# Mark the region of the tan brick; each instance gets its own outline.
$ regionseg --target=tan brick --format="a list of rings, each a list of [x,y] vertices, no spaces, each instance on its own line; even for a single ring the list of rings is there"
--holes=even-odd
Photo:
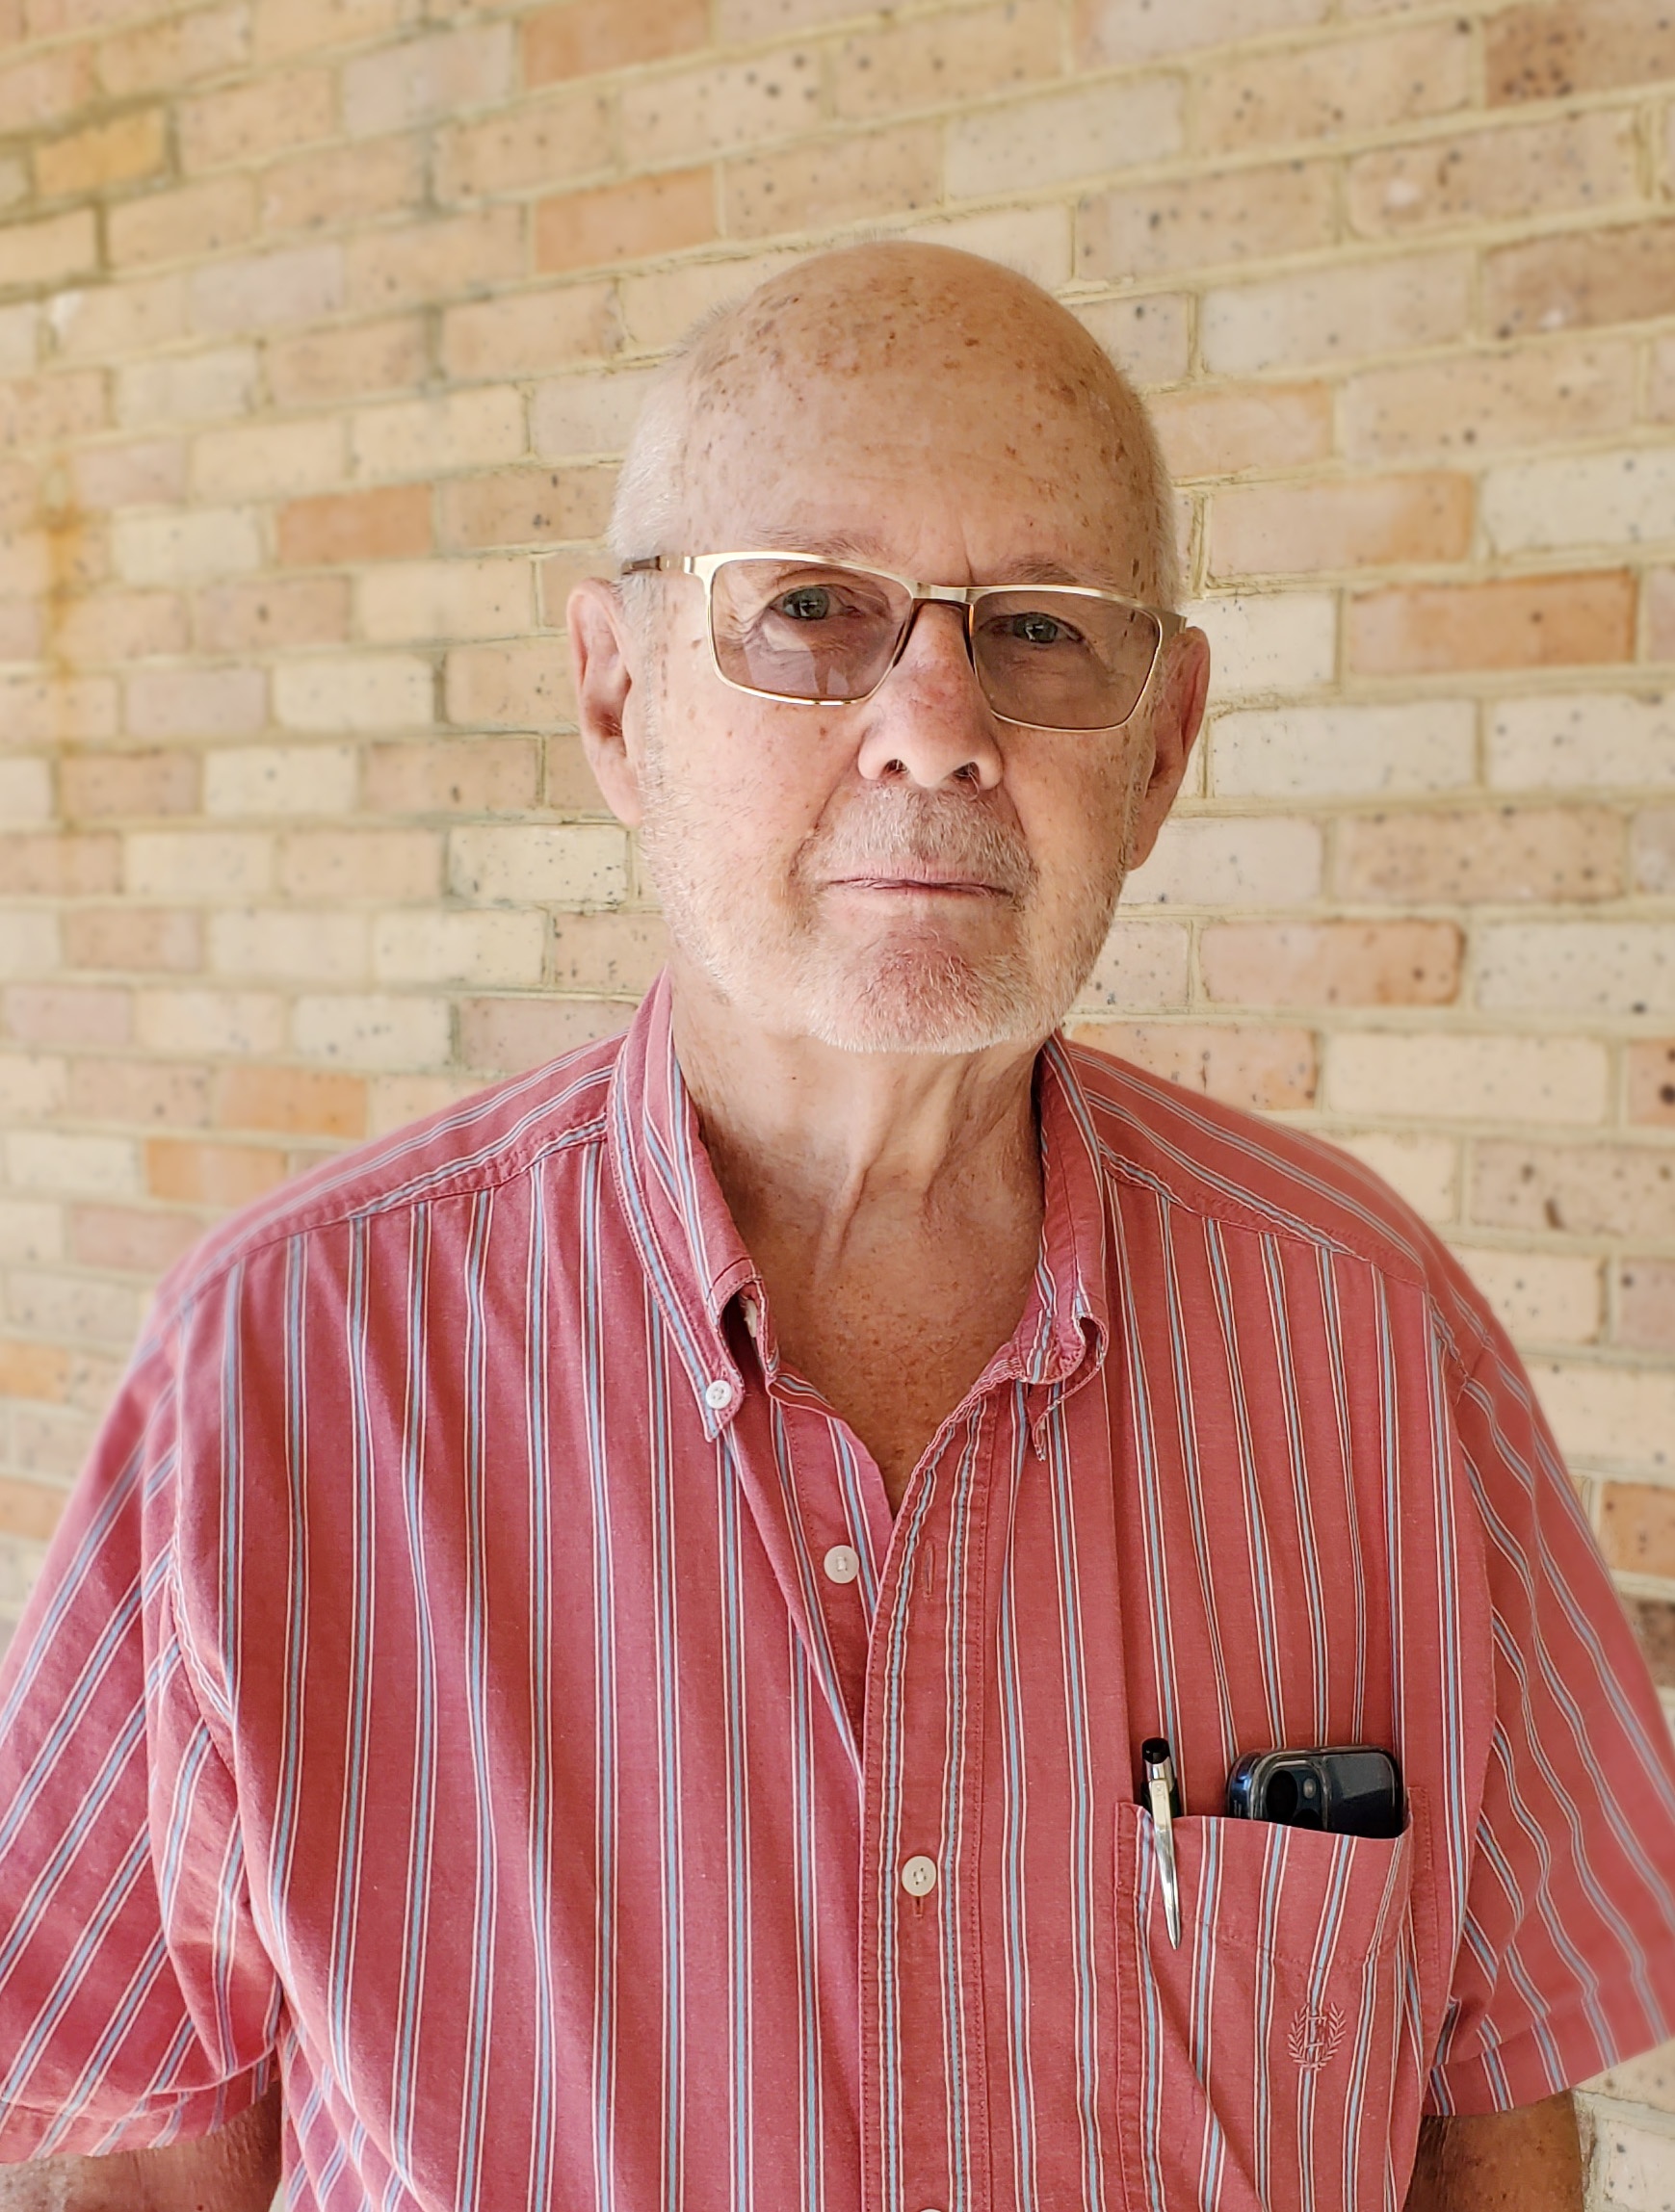
[[[1326,19],[1330,0],[1075,0],[1075,49],[1078,62],[1085,66],[1129,66],[1141,60],[1230,42],[1233,39],[1311,26]]]
[[[722,42],[747,41],[822,27],[855,15],[854,0],[716,0],[716,29]]]
[[[136,672],[127,682],[124,721],[130,735],[145,738],[193,738],[224,739],[260,730],[266,718],[266,681],[262,670],[248,668],[187,668]]]
[[[30,896],[71,897],[113,892],[119,886],[120,843],[115,837],[100,835],[0,835],[0,892]]]
[[[1281,470],[1327,457],[1333,443],[1331,387],[1319,383],[1288,385],[1255,384],[1162,394],[1151,403],[1150,412],[1174,481],[1225,477],[1252,470]]]
[[[63,918],[65,961],[71,969],[191,972],[201,965],[201,920],[195,912],[123,905],[119,907],[86,907],[67,911]]]
[[[1462,1262],[1505,1326],[1519,1343],[1583,1343],[1595,1340],[1600,1330],[1600,1270],[1598,1261],[1566,1255],[1537,1254],[1455,1246],[1455,1256]]]
[[[267,422],[201,433],[194,442],[191,476],[193,492],[200,499],[232,503],[256,500],[290,499],[342,482],[346,472],[346,440],[342,422],[329,417],[281,423]]]
[[[99,79],[105,91],[116,98],[154,91],[172,91],[189,83],[237,67],[249,57],[249,21],[248,8],[237,0],[229,5],[198,9],[98,41],[94,50]]]
[[[1634,360],[1630,346],[1565,344],[1483,354],[1454,355],[1443,361],[1363,372],[1345,386],[1346,451],[1351,459],[1374,461],[1483,452],[1606,433],[1628,427],[1634,415]]]
[[[650,380],[649,371],[625,370],[603,374],[571,375],[541,385],[536,393],[531,408],[531,437],[536,452],[548,457],[619,454],[624,450]]]
[[[46,1121],[63,1112],[67,1095],[69,1062],[62,1055],[8,1049],[0,1052],[0,1108],[11,1122]]]
[[[667,957],[667,934],[660,917],[624,913],[598,913],[586,915],[559,915],[554,924],[553,979],[558,989],[598,993],[635,999],[643,994]]]
[[[460,1052],[464,1064],[484,1074],[521,1072],[587,1043],[620,1032],[628,1027],[636,1010],[632,1001],[602,998],[564,1000],[544,996],[465,1000],[460,1006]]]
[[[120,1059],[102,1054],[99,1058],[71,1063],[68,1110],[77,1119],[183,1128],[206,1127],[209,1119],[209,1070],[192,1062]]]
[[[424,35],[377,48],[350,62],[343,70],[342,94],[345,126],[352,137],[371,137],[430,119],[497,103],[510,92],[513,71],[513,28],[508,23],[492,23]]]
[[[524,81],[533,87],[669,58],[704,46],[709,35],[706,0],[638,0],[634,8],[624,8],[615,0],[565,0],[565,4],[541,10],[525,18],[522,28]]]
[[[483,738],[464,741],[440,739],[421,743],[378,743],[368,750],[364,780],[365,804],[376,815],[448,813],[524,813],[538,802],[540,774],[538,746],[534,740]]]
[[[1114,1054],[1186,1087],[1247,1109],[1269,1110],[1308,1106],[1314,1099],[1317,1081],[1315,1040],[1308,1030],[1183,1023],[1158,1024],[1100,1021],[1071,1023],[1067,1032],[1073,1041]]]
[[[329,900],[334,903],[433,899],[442,887],[442,839],[428,831],[353,829],[293,833],[281,843],[278,888],[290,898]]]
[[[193,635],[199,652],[239,655],[347,641],[350,630],[351,593],[347,578],[268,578],[211,587],[196,594],[193,603]]]
[[[1600,808],[1527,809],[1504,807],[1354,818],[1340,824],[1337,877],[1340,895],[1354,899],[1455,903],[1593,900],[1617,896],[1624,886],[1622,817]]]
[[[228,1209],[257,1200],[285,1178],[285,1154],[275,1149],[153,1138],[146,1146],[146,1187],[153,1197],[181,1204]]]
[[[441,561],[387,564],[368,571],[355,581],[358,634],[375,644],[450,638],[523,637],[531,628],[533,612],[531,570],[527,560],[456,560]]]
[[[606,169],[613,160],[612,113],[608,99],[593,90],[581,90],[495,113],[479,122],[451,126],[440,135],[436,158],[438,197],[444,202],[533,187],[550,187]],[[574,15],[577,9],[568,5],[563,13]],[[623,11],[613,7],[613,15],[622,18]]]
[[[124,888],[144,898],[163,898],[185,902],[208,902],[263,896],[271,887],[274,856],[272,840],[268,836],[221,830],[132,831],[124,839]]]
[[[1657,1241],[1675,1239],[1675,1153],[1641,1145],[1595,1146],[1528,1145],[1487,1139],[1478,1143],[1472,1203],[1473,1218],[1487,1225],[1531,1233],[1547,1232],[1586,1237],[1622,1236]]]
[[[1662,898],[1675,892],[1675,808],[1646,808],[1636,816],[1632,833],[1633,877],[1636,889]]]
[[[986,197],[1120,170],[1178,154],[1184,143],[1180,83],[1172,77],[1161,76],[1125,82],[1110,82],[955,115],[947,123],[946,183],[952,198]]]
[[[1226,1002],[1269,1005],[1322,1005],[1439,1004],[1452,1002],[1458,991],[1461,951],[1460,932],[1451,924],[1416,922],[1378,925],[1347,922],[1312,924],[1249,923],[1215,924],[1205,930],[1200,947],[1201,971],[1209,998]]]
[[[1458,1213],[1458,1143],[1455,1138],[1379,1130],[1354,1131],[1334,1128],[1330,1141],[1358,1159],[1390,1184],[1401,1198],[1425,1218],[1436,1222],[1453,1222]]]
[[[344,279],[342,253],[336,245],[285,248],[245,259],[212,263],[194,272],[190,284],[190,311],[194,328],[206,333],[229,333],[269,328],[294,322],[309,322],[337,312],[343,306]]]
[[[38,189],[43,196],[83,195],[156,174],[166,167],[168,152],[165,112],[153,107],[118,117],[38,147],[34,158]]]
[[[13,222],[0,227],[0,288],[60,283],[97,269],[98,253],[95,217],[91,209],[80,209],[33,221]]]
[[[105,421],[105,379],[96,374],[81,372],[0,384],[0,447],[27,448],[83,437],[103,428]]]
[[[376,919],[373,931],[373,970],[381,983],[464,984],[480,988],[533,986],[541,982],[546,931],[545,916],[526,911],[463,912],[453,910],[417,912],[407,909]]]
[[[292,1030],[295,1048],[305,1056],[366,1070],[438,1067],[451,1058],[449,1007],[443,1000],[389,995],[321,995],[299,998],[293,1014]]]
[[[243,978],[286,979],[312,987],[365,983],[369,974],[367,918],[363,915],[278,908],[222,909],[208,919],[209,968],[217,975]]]
[[[70,1356],[66,1348],[20,1340],[0,1340],[0,1395],[47,1401],[63,1399],[66,1395]]]
[[[1230,594],[1198,600],[1191,607],[1191,617],[1210,638],[1218,698],[1236,693],[1268,692],[1293,693],[1329,682],[1335,673],[1336,606],[1329,594],[1293,592],[1284,594]]]
[[[1618,1277],[1617,1325],[1614,1334],[1616,1341],[1631,1348],[1675,1353],[1675,1262],[1638,1257],[1622,1262]]]
[[[1496,580],[1486,583],[1408,586],[1357,595],[1348,610],[1349,656],[1353,669],[1370,674],[1579,664],[1631,660],[1634,652],[1634,578],[1617,570],[1574,575]]]
[[[433,681],[430,663],[410,654],[358,655],[331,654],[281,663],[274,673],[275,716],[283,729],[316,732],[384,730],[427,724],[432,720]]]
[[[608,516],[615,471],[608,468],[584,467],[564,469],[518,469],[450,481],[438,486],[438,544],[445,549],[457,552],[502,546],[589,540],[602,534]]]
[[[0,722],[14,743],[51,743],[61,741],[94,741],[114,736],[118,723],[116,687],[106,678],[67,678],[61,676],[13,675],[0,677]]]
[[[58,763],[58,795],[67,820],[122,820],[151,814],[195,814],[196,810],[196,757],[189,752],[71,752]]]
[[[503,206],[397,229],[376,229],[350,242],[346,249],[346,301],[352,312],[367,312],[432,304],[448,297],[480,292],[494,283],[522,276],[525,263],[524,221],[522,208]]]
[[[1187,375],[1190,357],[1190,313],[1187,299],[1181,295],[1157,295],[1138,299],[1078,299],[1072,311],[1136,385],[1142,387],[1178,382]]]
[[[442,357],[450,376],[463,379],[546,375],[572,362],[606,357],[620,345],[615,287],[604,282],[510,296],[448,309],[443,316]]]
[[[1600,1546],[1608,1564],[1619,1572],[1675,1578],[1675,1489],[1661,1485],[1610,1482],[1602,1487],[1599,1531]]]
[[[67,117],[88,103],[93,94],[92,50],[84,44],[34,55],[0,68],[0,133],[7,136],[40,130]]]
[[[260,565],[261,548],[253,517],[240,509],[207,508],[156,514],[118,512],[113,523],[113,549],[118,571],[126,581],[138,585],[192,585],[234,571],[248,571]]]
[[[698,160],[765,140],[790,139],[818,126],[821,118],[821,57],[815,48],[799,46],[779,50],[757,61],[719,63],[697,69],[627,83],[621,94],[623,154],[629,168]]]
[[[383,1136],[452,1106],[478,1092],[482,1086],[481,1076],[399,1073],[371,1076],[369,1080],[369,1135]]]
[[[1370,237],[1490,221],[1526,221],[1537,215],[1605,207],[1639,197],[1634,118],[1626,114],[1592,113],[1543,124],[1479,132],[1358,157],[1348,167],[1348,210],[1354,227]]]
[[[1218,716],[1210,735],[1210,787],[1218,797],[1287,798],[1433,794],[1459,790],[1475,782],[1475,712],[1470,702],[1430,699],[1419,704],[1292,707],[1275,712],[1248,711]]]
[[[1530,332],[1638,321],[1675,311],[1675,222],[1664,221],[1557,235],[1502,247],[1484,256],[1484,310],[1491,332],[1506,339]]]
[[[1113,1014],[1125,1016],[1185,1010],[1191,997],[1191,930],[1186,924],[1170,921],[1133,921],[1120,916],[1108,930],[1106,941],[1077,999],[1078,1016]]]
[[[103,508],[174,503],[183,498],[186,490],[186,457],[184,445],[178,439],[154,439],[81,450],[68,457],[75,502],[83,507]]]
[[[450,887],[459,898],[485,904],[539,902],[556,905],[607,906],[622,904],[627,893],[628,846],[626,833],[615,824],[456,827],[448,836],[448,875]]]
[[[717,261],[679,262],[654,273],[625,273],[618,286],[622,325],[638,351],[658,351],[674,345],[702,314],[740,299],[762,280],[792,266],[800,256],[793,249],[779,249],[746,257]]]
[[[1200,269],[1299,252],[1330,244],[1336,228],[1334,180],[1326,165],[1291,163],[1268,169],[1177,179],[1103,194],[1084,200],[1078,213],[1077,274],[1084,277],[1128,279],[1158,273]]]
[[[297,146],[328,139],[336,135],[335,83],[330,73],[315,68],[266,73],[243,86],[220,88],[213,94],[177,104],[176,128],[182,169],[189,174],[230,165],[247,166]]]
[[[1473,480],[1460,474],[1414,473],[1385,478],[1321,480],[1298,485],[1255,485],[1217,492],[1210,504],[1209,573],[1219,578],[1464,559],[1471,546]]]
[[[262,227],[269,234],[339,227],[350,218],[358,224],[374,217],[418,207],[425,195],[423,149],[418,137],[393,137],[340,148],[320,146],[272,165],[259,179],[259,209]]]
[[[179,595],[169,591],[114,591],[65,602],[58,612],[54,639],[56,647],[71,664],[84,667],[101,664],[119,666],[151,656],[185,652],[190,638],[185,604]]]
[[[1671,535],[1671,502],[1675,497],[1675,447],[1641,444],[1604,452],[1503,464],[1485,473],[1480,505],[1490,547],[1496,554],[1592,544],[1622,546]]]
[[[118,416],[122,423],[129,426],[222,418],[244,412],[254,397],[258,365],[252,348],[224,347],[123,366],[117,377]]]
[[[1126,903],[1204,906],[1294,905],[1311,900],[1320,893],[1322,867],[1321,832],[1315,823],[1270,816],[1235,820],[1186,817],[1165,823],[1150,858],[1130,875],[1123,894]]]
[[[0,600],[0,660],[19,662],[35,661],[42,657],[45,629],[45,612],[39,599],[33,596]]]
[[[322,404],[418,387],[424,379],[428,365],[425,328],[416,315],[269,342],[267,355],[269,382],[276,404],[287,408]]]
[[[0,996],[7,1033],[13,1039],[33,1047],[118,1047],[130,1041],[133,1003],[129,992],[118,988],[73,985],[12,984]]]
[[[567,644],[560,639],[539,639],[518,644],[465,646],[449,653],[445,665],[446,718],[459,725],[515,729],[543,728],[574,721],[574,700]]]
[[[940,198],[940,133],[930,124],[829,140],[728,163],[722,175],[728,235],[752,238],[930,206]]]
[[[1630,1123],[1675,1129],[1675,1042],[1668,1040],[1643,1040],[1631,1043],[1626,1050],[1627,1111]]]
[[[1476,993],[1479,1004],[1494,1009],[1613,1016],[1675,1013],[1675,926],[1645,922],[1498,924],[1479,932],[1474,960]]]
[[[553,273],[668,253],[704,243],[718,234],[714,173],[708,167],[666,172],[587,192],[574,192],[541,201],[536,210],[535,249],[537,269]]]
[[[185,279],[179,272],[127,281],[113,281],[60,295],[52,301],[51,326],[60,356],[68,360],[99,361],[145,351],[185,334]]]
[[[362,411],[352,423],[352,444],[358,474],[365,476],[419,476],[429,481],[434,475],[454,470],[489,466],[521,457],[526,447],[523,402],[515,389],[494,388],[451,394],[433,401],[405,403]]]
[[[1008,0],[1008,4],[935,14],[922,19],[852,35],[837,46],[833,67],[834,99],[839,117],[872,119],[906,110],[948,106],[1061,75],[1060,13],[1051,0]]]
[[[1336,1111],[1426,1120],[1589,1124],[1604,1119],[1609,1067],[1604,1048],[1592,1040],[1479,1033],[1362,1030],[1337,1034],[1328,1041],[1328,1103]]]
[[[1466,20],[1409,27],[1372,37],[1209,64],[1199,73],[1194,112],[1195,142],[1201,149],[1217,155],[1249,146],[1342,137],[1443,114],[1466,106],[1471,96],[1472,28]]]
[[[278,559],[290,566],[327,566],[406,558],[432,549],[431,495],[424,485],[401,485],[351,493],[329,494],[295,502],[282,508],[277,519]]]
[[[1242,287],[1210,289],[1200,308],[1204,362],[1213,372],[1231,374],[1432,347],[1463,336],[1471,325],[1473,268],[1470,256],[1460,253],[1365,263],[1342,263]]]
[[[337,1073],[290,1067],[229,1067],[218,1072],[214,1081],[214,1119],[218,1127],[352,1139],[367,1132],[367,1085],[363,1078]]]
[[[249,177],[228,176],[146,195],[113,207],[107,220],[111,257],[118,267],[138,263],[196,259],[247,241],[257,228],[256,192]]]
[[[1647,658],[1658,662],[1675,661],[1675,571],[1661,569],[1649,574],[1645,581],[1645,638]]]
[[[310,815],[347,813],[354,806],[357,776],[356,755],[353,746],[327,744],[219,746],[209,753],[204,764],[203,811],[211,817]]]
[[[267,62],[348,42],[360,42],[396,29],[412,19],[411,0],[256,0],[254,14],[254,42],[257,61]]]
[[[123,1196],[136,1194],[139,1181],[136,1147],[123,1138],[15,1130],[5,1138],[4,1151],[9,1181],[20,1190],[61,1191],[74,1195]]]
[[[1564,98],[1578,92],[1641,84],[1675,74],[1675,24],[1662,0],[1540,0],[1491,13],[1485,26],[1485,70],[1490,103]]]

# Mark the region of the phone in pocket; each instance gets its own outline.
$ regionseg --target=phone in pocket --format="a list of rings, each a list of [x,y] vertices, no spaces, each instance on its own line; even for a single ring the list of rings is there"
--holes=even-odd
[[[1391,1754],[1373,1746],[1355,1745],[1250,1753],[1239,1759],[1228,1779],[1226,1808],[1228,1816],[1356,1835],[1393,1837],[1402,1831],[1403,1807],[1400,1769]]]

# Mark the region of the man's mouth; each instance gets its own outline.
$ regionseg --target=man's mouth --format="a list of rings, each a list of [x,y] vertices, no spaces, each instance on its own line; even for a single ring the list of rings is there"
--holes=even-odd
[[[836,889],[900,895],[931,895],[975,898],[1004,898],[1008,894],[996,884],[973,877],[914,872],[910,873],[871,873],[832,878],[829,887]]]

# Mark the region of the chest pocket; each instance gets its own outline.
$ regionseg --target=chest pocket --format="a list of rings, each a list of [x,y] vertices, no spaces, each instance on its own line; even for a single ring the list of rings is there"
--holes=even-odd
[[[1243,1820],[1189,1816],[1174,1823],[1184,1924],[1178,1949],[1167,1939],[1150,1813],[1126,1803],[1117,1809],[1115,1939],[1119,2014],[1118,2121],[1126,2212],[1368,2212],[1400,2205],[1417,2136],[1421,2084],[1420,1995],[1411,1911],[1416,1830],[1392,1840],[1341,1836]]]

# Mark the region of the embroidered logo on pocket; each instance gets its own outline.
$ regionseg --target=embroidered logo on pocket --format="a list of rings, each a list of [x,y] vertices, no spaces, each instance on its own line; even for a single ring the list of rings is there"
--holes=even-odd
[[[1292,2020],[1288,2034],[1287,2046],[1290,2055],[1301,2070],[1316,2070],[1327,2064],[1340,2048],[1346,2029],[1345,2016],[1337,2005],[1329,2005],[1323,2009],[1298,2008]]]

